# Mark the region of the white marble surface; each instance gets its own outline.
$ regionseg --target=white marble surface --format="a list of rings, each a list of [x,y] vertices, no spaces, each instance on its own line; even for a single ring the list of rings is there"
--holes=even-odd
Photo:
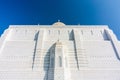
[[[5,31],[1,37],[0,40],[0,80],[120,80],[120,43],[117,39],[115,35],[108,27],[109,26],[102,25],[104,26],[98,25],[65,25],[64,23],[58,22],[51,25],[12,25],[7,29]]]

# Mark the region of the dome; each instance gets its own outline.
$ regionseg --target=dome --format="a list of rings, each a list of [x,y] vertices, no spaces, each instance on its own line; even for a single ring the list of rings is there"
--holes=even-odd
[[[65,26],[65,24],[59,21],[59,22],[54,23],[53,26],[58,27]]]

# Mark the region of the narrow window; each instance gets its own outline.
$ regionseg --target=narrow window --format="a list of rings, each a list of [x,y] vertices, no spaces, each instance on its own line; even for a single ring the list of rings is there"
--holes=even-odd
[[[16,32],[18,31],[17,29]]]
[[[100,31],[103,36],[102,30]]]
[[[70,33],[70,31],[68,31],[68,36]]]
[[[58,30],[58,34],[60,35],[60,30]]]
[[[68,66],[67,63],[67,58],[65,57],[66,68]]]
[[[62,67],[62,59],[60,55],[59,58],[59,67]]]
[[[83,30],[81,30],[81,34],[83,35]]]
[[[25,30],[25,36],[27,34],[27,30]]]
[[[91,29],[91,35],[93,35],[93,31]]]
[[[49,29],[48,34],[50,34],[50,30]]]

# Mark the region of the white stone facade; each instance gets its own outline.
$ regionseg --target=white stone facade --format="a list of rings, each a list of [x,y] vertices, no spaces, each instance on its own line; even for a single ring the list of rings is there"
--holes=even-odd
[[[115,35],[108,27],[109,26],[102,26],[98,25],[98,26],[76,25],[65,25],[64,23],[58,22],[51,25],[11,25],[8,29],[7,28],[3,34],[0,39],[0,80],[120,80],[120,41],[118,41]]]

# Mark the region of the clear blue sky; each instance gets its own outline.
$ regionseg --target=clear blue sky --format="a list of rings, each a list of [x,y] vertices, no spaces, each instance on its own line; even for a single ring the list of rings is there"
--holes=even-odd
[[[0,0],[0,34],[10,25],[19,24],[17,25],[26,24],[50,24],[50,25],[55,22],[59,19],[66,24],[73,24],[90,25],[110,25],[108,26],[112,29],[119,39],[120,39],[120,0]]]

